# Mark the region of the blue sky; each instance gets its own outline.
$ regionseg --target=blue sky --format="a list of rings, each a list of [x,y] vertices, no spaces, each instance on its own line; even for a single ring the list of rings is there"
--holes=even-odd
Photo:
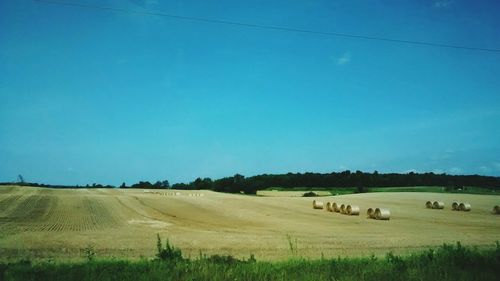
[[[0,181],[12,181],[21,173],[28,181],[58,184],[83,184],[96,182],[106,184],[132,183],[142,180],[190,181],[199,176],[217,178],[238,173],[249,176],[264,173],[353,171],[406,172],[411,171],[456,174],[500,175],[500,53],[432,47],[251,28],[39,3],[27,0],[4,0],[0,5]],[[500,5],[494,1],[442,0],[438,1],[258,1],[64,0],[69,2],[258,24],[461,45],[500,49],[500,18],[496,15]]]

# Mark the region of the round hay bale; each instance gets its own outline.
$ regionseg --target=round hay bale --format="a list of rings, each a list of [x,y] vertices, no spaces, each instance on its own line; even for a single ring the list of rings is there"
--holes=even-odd
[[[346,209],[346,213],[349,215],[359,215],[360,210],[359,206],[355,205],[348,205]]]
[[[433,204],[433,209],[444,209],[444,202],[439,201],[435,201]]]
[[[457,211],[459,211],[459,203],[455,201],[452,203],[452,210]]]
[[[495,214],[500,214],[500,207],[499,205],[495,205],[493,208],[492,213]]]
[[[367,211],[367,217],[374,219],[375,217],[375,210],[373,208],[369,208]]]
[[[378,220],[389,220],[390,218],[390,211],[389,209],[381,208],[376,208],[375,213],[375,218]]]
[[[471,205],[468,203],[460,203],[459,208],[460,211],[471,211]]]
[[[314,200],[313,201],[313,209],[323,209],[323,202],[318,201]]]
[[[326,211],[333,212],[332,205],[332,203],[331,202],[327,202],[326,205]]]
[[[340,213],[342,214],[346,214],[346,205],[345,204],[341,204],[340,209]]]
[[[426,204],[426,208],[430,208],[429,209],[433,208],[433,203],[431,201],[427,201]]]
[[[340,208],[337,203],[333,202],[332,204],[332,208],[333,212],[338,212],[336,213],[340,212]]]

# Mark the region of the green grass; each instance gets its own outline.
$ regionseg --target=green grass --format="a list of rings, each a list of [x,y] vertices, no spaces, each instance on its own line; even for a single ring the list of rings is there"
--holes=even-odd
[[[447,190],[441,186],[417,186],[415,187],[379,187],[369,188],[369,192],[425,192],[446,193],[469,194],[497,195],[498,194],[493,190],[485,188],[477,187],[466,187],[462,189],[458,190]]]
[[[267,191],[293,191],[300,192],[315,191],[330,192],[332,196],[333,195],[337,195],[350,194],[355,193],[356,188],[352,187],[343,187],[339,188],[331,187],[293,187],[289,188],[279,187],[271,187],[264,190]]]
[[[46,262],[34,264],[27,262],[19,262],[8,264],[0,264],[0,280],[135,280],[281,280],[424,280],[456,281],[461,280],[497,280],[500,275],[500,246],[489,250],[481,250],[463,247],[458,242],[456,246],[444,245],[438,249],[425,251],[407,256],[397,256],[390,253],[384,258],[369,257],[363,258],[346,258],[311,260],[301,259],[292,259],[280,262],[260,262],[253,259],[239,260],[229,256],[201,256],[194,260],[180,259],[128,261],[116,260],[101,260],[97,259],[79,263],[62,263]]]
[[[469,194],[496,195],[500,195],[500,192],[495,192],[495,190],[479,187],[466,187],[460,190],[447,190],[441,186],[414,186],[412,187],[374,187],[368,188],[367,192],[423,192],[446,193]],[[265,190],[288,191],[329,191],[333,195],[339,195],[352,194],[356,193],[356,188],[354,187],[337,188],[333,187],[329,188],[321,187],[296,187],[290,188],[276,187],[272,187]]]
[[[343,195],[356,193],[356,188],[352,187],[348,187],[346,188],[331,188],[327,189],[331,192],[332,195]]]
[[[446,191],[440,186],[417,186],[415,187],[377,187],[369,188],[368,191],[371,192],[428,192],[443,193]]]

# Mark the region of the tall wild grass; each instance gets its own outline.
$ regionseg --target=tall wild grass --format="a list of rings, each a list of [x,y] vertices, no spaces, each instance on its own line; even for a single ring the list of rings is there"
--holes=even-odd
[[[500,280],[500,244],[489,250],[481,250],[462,246],[459,242],[455,245],[447,245],[406,256],[400,256],[389,253],[384,257],[344,258],[311,260],[299,258],[276,262],[257,261],[252,256],[244,261],[230,256],[201,256],[195,259],[183,259],[180,250],[167,243],[163,246],[159,238],[158,253],[156,259],[136,261],[92,259],[79,263],[57,263],[51,262],[33,263],[25,261],[0,265],[0,280],[129,280],[133,281],[140,280],[268,280],[351,280],[355,281],[370,280],[437,280],[441,281],[474,280]]]

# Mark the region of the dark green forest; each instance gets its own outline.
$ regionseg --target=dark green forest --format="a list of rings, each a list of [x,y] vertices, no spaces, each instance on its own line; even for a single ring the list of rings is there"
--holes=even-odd
[[[4,185],[18,184],[19,185],[60,188],[128,188],[153,189],[168,189],[199,190],[204,189],[232,193],[254,194],[258,191],[272,187],[291,188],[301,187],[308,188],[341,188],[354,187],[361,192],[371,187],[400,187],[423,186],[442,186],[450,190],[459,189],[470,186],[481,187],[496,190],[500,190],[500,177],[473,175],[455,175],[428,173],[408,173],[404,174],[394,173],[378,173],[377,171],[370,173],[360,171],[352,172],[348,170],[342,172],[322,173],[298,173],[276,174],[265,174],[248,177],[239,174],[214,180],[210,178],[198,178],[188,183],[176,183],[171,186],[168,180],[158,181],[154,183],[143,181],[130,185],[123,183],[119,186],[95,184],[80,186],[59,186],[44,184],[24,182],[6,183],[0,183]]]

